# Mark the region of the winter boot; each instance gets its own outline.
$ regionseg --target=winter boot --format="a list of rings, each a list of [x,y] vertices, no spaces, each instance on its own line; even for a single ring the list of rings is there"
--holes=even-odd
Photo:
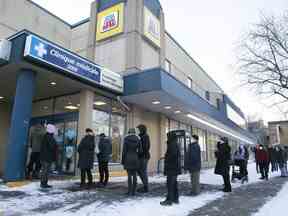
[[[163,200],[165,201],[160,202],[160,205],[165,206],[171,206],[173,203],[169,200],[165,199],[167,200]]]

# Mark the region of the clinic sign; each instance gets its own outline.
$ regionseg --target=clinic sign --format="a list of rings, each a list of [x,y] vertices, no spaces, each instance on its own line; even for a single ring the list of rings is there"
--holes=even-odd
[[[116,5],[98,13],[97,18],[97,24],[96,41],[98,41],[114,36],[123,32],[124,30],[124,3],[121,3]]]
[[[158,18],[153,14],[152,13],[148,8],[144,7],[144,35],[151,41],[156,45],[159,47],[161,46],[161,33],[160,22]]]
[[[59,70],[91,83],[100,85],[111,89],[119,92],[123,92],[123,78],[118,74],[110,71],[94,63],[89,61],[84,58],[74,54],[60,47],[45,40],[33,35],[29,35],[26,40],[24,55],[25,58],[29,58],[41,63],[54,67]]]

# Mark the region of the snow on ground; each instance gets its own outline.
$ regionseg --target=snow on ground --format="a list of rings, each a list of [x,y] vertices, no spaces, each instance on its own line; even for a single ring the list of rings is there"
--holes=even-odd
[[[97,201],[83,207],[72,212],[67,210],[73,208],[74,203],[65,203],[64,207],[54,211],[50,211],[46,215],[61,216],[87,215],[115,216],[117,215],[134,216],[137,211],[137,216],[148,215],[150,214],[160,216],[176,216],[187,215],[189,212],[225,195],[223,192],[211,191],[212,192],[203,193],[196,197],[184,196],[180,196],[180,204],[169,207],[163,207],[159,205],[159,202],[163,200],[165,195],[158,197],[138,197],[135,199],[126,199],[123,201],[114,201],[108,204]],[[85,191],[81,191],[74,193],[66,193],[64,189],[76,184],[74,179],[70,181],[51,181],[50,183],[54,186],[52,191],[48,194],[40,190],[38,181],[22,187],[12,188],[8,188],[4,185],[0,185],[0,191],[19,191],[28,194],[24,199],[18,198],[12,198],[0,201],[0,209],[8,212],[12,210],[17,210],[26,215],[31,215],[30,210],[52,203],[62,204],[74,196],[84,196],[88,193],[97,196],[98,191],[91,192]],[[223,185],[222,177],[214,174],[214,169],[210,169],[201,171],[201,184]],[[255,163],[250,163],[248,166],[249,178],[249,184],[254,183],[259,181],[259,174],[256,174]],[[160,175],[149,178],[150,182],[157,183],[161,183],[165,184],[166,178]],[[111,182],[123,182],[127,180],[126,177],[111,178]],[[178,180],[189,182],[191,178],[186,174],[180,176]],[[232,187],[240,187],[241,183],[232,183]],[[288,185],[287,184],[286,194],[288,200]],[[272,176],[279,175],[279,173],[277,173]],[[42,213],[38,215],[45,215],[42,211]]]
[[[277,196],[273,198],[268,202],[260,209],[258,213],[257,213],[252,216],[286,216],[288,215],[287,210],[288,191],[288,183],[286,183],[283,187],[281,191],[277,194]]]

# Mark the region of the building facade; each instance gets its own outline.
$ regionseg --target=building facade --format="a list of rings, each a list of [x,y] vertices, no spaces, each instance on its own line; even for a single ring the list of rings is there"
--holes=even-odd
[[[268,122],[269,140],[269,144],[273,146],[274,145],[288,145],[288,121],[275,121],[271,122]]]
[[[15,180],[23,178],[29,148],[29,143],[35,127],[49,123],[54,123],[59,131],[56,138],[58,146],[56,169],[63,174],[75,174],[77,159],[76,150],[72,162],[73,166],[65,170],[67,159],[65,155],[66,147],[72,145],[75,149],[87,127],[93,128],[96,134],[104,133],[112,138],[113,150],[111,168],[120,169],[122,141],[127,129],[142,124],[146,124],[151,140],[151,160],[148,167],[151,172],[157,171],[159,160],[164,156],[166,148],[166,132],[176,129],[184,129],[191,133],[198,135],[202,153],[203,163],[208,166],[214,163],[214,154],[217,140],[223,136],[228,137],[231,145],[235,148],[239,143],[255,144],[255,139],[245,128],[246,123],[244,114],[219,86],[187,52],[165,29],[165,17],[164,12],[158,0],[100,0],[92,2],[90,17],[74,25],[67,23],[30,0],[1,0],[0,5],[0,38],[4,38],[11,43],[11,53],[8,60],[4,61],[0,68],[0,172],[6,180]]]

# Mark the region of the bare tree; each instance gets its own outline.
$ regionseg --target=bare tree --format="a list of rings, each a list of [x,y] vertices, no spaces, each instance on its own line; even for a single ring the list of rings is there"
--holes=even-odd
[[[274,96],[273,105],[277,105],[288,102],[288,13],[278,17],[270,16],[263,16],[260,22],[254,26],[245,38],[240,47],[240,54],[238,57],[240,65],[239,68],[240,74],[244,76],[245,83],[249,85],[257,94],[261,95]]]

